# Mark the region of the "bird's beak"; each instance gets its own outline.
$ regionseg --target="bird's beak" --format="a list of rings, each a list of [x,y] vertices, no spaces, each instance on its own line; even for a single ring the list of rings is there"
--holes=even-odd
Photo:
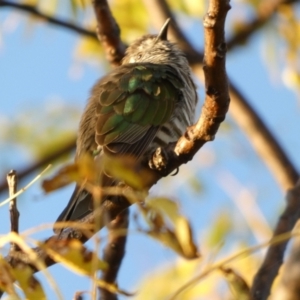
[[[168,27],[171,19],[169,17],[165,22],[160,31],[155,40],[155,43],[160,40],[167,40]]]

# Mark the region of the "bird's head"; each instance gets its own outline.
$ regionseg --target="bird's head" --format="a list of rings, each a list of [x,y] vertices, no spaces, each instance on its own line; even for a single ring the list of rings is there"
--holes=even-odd
[[[184,54],[177,46],[177,45],[167,40],[168,27],[171,19],[167,19],[167,20],[161,29],[159,35],[151,35],[149,34],[142,37],[133,42],[126,50],[126,54],[123,59],[122,64],[137,63],[141,62],[159,64],[175,64],[175,67],[180,67],[183,65],[187,66],[187,62]]]

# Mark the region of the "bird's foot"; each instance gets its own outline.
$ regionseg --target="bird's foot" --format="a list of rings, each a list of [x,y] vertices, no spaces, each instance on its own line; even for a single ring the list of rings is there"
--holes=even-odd
[[[168,156],[166,151],[163,148],[159,147],[158,147],[152,155],[153,156],[149,159],[148,164],[150,168],[157,171],[163,175],[164,176],[168,175],[163,173],[166,173],[166,169],[168,160]]]

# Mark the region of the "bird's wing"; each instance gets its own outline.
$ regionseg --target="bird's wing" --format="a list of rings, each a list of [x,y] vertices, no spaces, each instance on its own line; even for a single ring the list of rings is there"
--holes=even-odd
[[[97,110],[96,133],[96,142],[107,152],[113,154],[129,154],[139,158],[154,138],[161,125],[169,121],[174,111],[175,106],[180,101],[184,84],[175,69],[167,65],[162,65],[147,63],[136,63],[122,66],[101,81],[101,91],[98,103]]]
[[[96,111],[95,133],[95,137],[97,144],[103,147],[104,152],[117,155],[128,154],[138,158],[143,154],[154,138],[161,125],[169,121],[174,111],[175,106],[179,103],[182,97],[181,89],[185,86],[175,69],[167,65],[159,65],[147,63],[135,63],[121,66],[102,79],[95,87],[99,96],[93,96],[92,101],[97,101],[94,110],[94,102],[88,104],[93,106],[92,112]],[[57,221],[74,220],[78,220],[92,211],[92,195],[83,188],[77,186],[66,208],[59,217]],[[104,175],[107,181],[101,183],[106,186],[113,184],[113,179]],[[92,130],[87,130],[91,124],[84,123],[85,132],[82,133],[91,135]],[[87,122],[94,122],[93,116],[87,115]]]

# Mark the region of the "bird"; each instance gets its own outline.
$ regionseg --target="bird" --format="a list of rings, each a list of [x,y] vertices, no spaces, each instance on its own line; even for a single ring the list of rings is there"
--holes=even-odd
[[[178,140],[186,130],[194,121],[195,110],[198,100],[196,85],[193,80],[191,70],[184,52],[174,43],[168,40],[167,36],[170,19],[168,19],[162,27],[158,35],[147,34],[136,40],[128,47],[120,65],[98,81],[94,86],[80,121],[76,145],[76,152],[75,161],[86,154],[99,156],[106,155],[116,156],[129,155],[137,161],[141,160],[152,153],[157,149]],[[59,216],[56,222],[77,221],[90,214],[93,210],[93,198],[90,192],[81,185],[77,184],[68,204]],[[102,179],[99,185],[106,186],[116,186],[118,181],[105,176],[107,180]],[[53,229],[57,233],[62,232],[64,229]]]

